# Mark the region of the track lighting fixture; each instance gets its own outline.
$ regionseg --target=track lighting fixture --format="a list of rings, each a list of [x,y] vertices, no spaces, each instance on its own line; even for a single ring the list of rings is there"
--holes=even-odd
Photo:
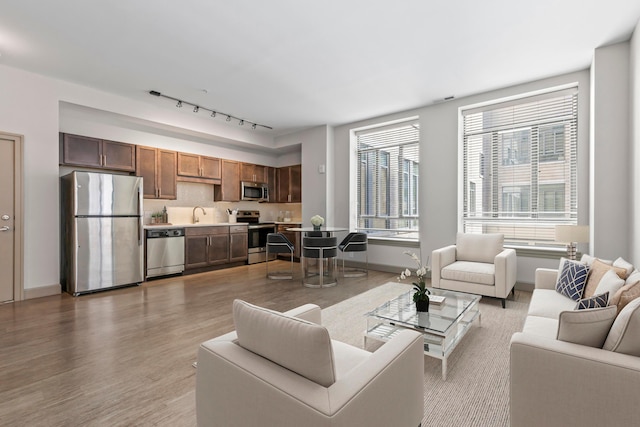
[[[166,98],[177,102],[176,107],[178,108],[182,108],[183,103],[188,105],[193,106],[193,112],[198,113],[200,109],[211,112],[211,117],[214,118],[218,115],[218,113],[222,116],[226,116],[226,121],[229,122],[233,119],[238,120],[238,124],[241,126],[244,126],[245,120],[231,115],[213,110],[209,108],[199,106],[193,103],[187,101],[183,101],[179,99],[166,95],[154,90],[152,90],[148,93],[153,96]],[[266,129],[274,129],[269,126],[247,121],[248,125],[249,123],[254,131],[258,126],[262,127]],[[202,91],[206,94],[206,89]]]

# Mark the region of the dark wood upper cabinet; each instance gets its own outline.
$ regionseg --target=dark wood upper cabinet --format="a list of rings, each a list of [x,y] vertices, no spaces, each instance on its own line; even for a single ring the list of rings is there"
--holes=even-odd
[[[268,167],[260,165],[245,163],[241,163],[240,171],[241,181],[255,182],[260,183],[267,183],[268,176],[267,175],[267,171]]]
[[[221,185],[216,185],[214,189],[214,201],[240,201],[240,163],[235,161],[221,159]]]
[[[291,194],[290,202],[300,203],[302,200],[301,193],[302,189],[301,184],[301,165],[290,166],[290,196]]]
[[[60,163],[66,165],[78,166],[103,169],[134,172],[136,167],[136,156],[135,145],[72,134],[60,133]]]
[[[281,203],[300,203],[302,199],[301,194],[301,165],[293,165],[295,166],[282,167],[277,169],[277,201]]]
[[[203,156],[187,153],[178,152],[178,160],[177,173],[180,181],[187,181],[207,183],[220,183],[221,177],[221,160],[218,158]]]
[[[177,166],[177,152],[150,147],[136,146],[136,175],[143,177],[143,197],[147,199],[166,199],[175,200],[177,196],[176,170]]]

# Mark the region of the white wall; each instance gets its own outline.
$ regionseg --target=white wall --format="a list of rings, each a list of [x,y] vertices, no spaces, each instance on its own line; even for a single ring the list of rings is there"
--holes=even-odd
[[[301,144],[302,178],[302,220],[304,226],[310,226],[310,218],[316,214],[325,218],[325,224],[330,226],[343,225],[335,222],[332,209],[327,208],[333,204],[333,196],[329,192],[333,187],[329,185],[330,177],[333,178],[333,164],[330,157],[333,143],[329,135],[330,127],[323,125],[299,132],[282,136],[276,138],[276,145],[285,144],[290,145]],[[319,167],[324,166],[325,172],[321,173]]]
[[[636,27],[630,42],[630,118],[630,138],[631,142],[630,147],[631,152],[629,157],[630,165],[630,185],[629,194],[631,195],[630,212],[631,223],[629,229],[631,237],[630,240],[630,258],[635,266],[640,266],[640,168],[637,167],[640,165],[640,21]]]
[[[629,43],[625,42],[595,49],[591,71],[591,86],[592,84],[590,135],[591,169],[590,236],[591,251],[594,255],[607,259],[615,259],[620,256],[630,260],[630,235],[629,231],[630,219],[630,181],[631,175],[629,162],[631,145],[629,135],[630,128],[629,103]]]

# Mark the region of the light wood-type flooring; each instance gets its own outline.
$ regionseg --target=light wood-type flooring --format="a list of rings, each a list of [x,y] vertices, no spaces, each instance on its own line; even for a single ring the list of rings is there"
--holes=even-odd
[[[234,329],[231,314],[232,301],[237,298],[276,310],[286,310],[307,303],[314,303],[324,308],[387,282],[396,280],[397,274],[370,271],[365,278],[341,278],[338,285],[331,288],[315,289],[303,287],[298,277],[293,280],[270,280],[265,278],[265,264],[256,264],[212,272],[154,280],[138,286],[73,297],[66,294],[0,305],[0,426],[195,426],[195,370],[192,366],[199,343]],[[277,261],[283,269],[287,267],[285,261]]]

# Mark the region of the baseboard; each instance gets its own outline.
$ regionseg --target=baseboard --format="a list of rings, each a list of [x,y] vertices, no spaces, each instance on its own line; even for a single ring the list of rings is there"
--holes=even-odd
[[[61,294],[62,290],[60,284],[54,284],[52,285],[45,286],[34,288],[30,288],[24,289],[24,298],[25,300],[43,297]]]

